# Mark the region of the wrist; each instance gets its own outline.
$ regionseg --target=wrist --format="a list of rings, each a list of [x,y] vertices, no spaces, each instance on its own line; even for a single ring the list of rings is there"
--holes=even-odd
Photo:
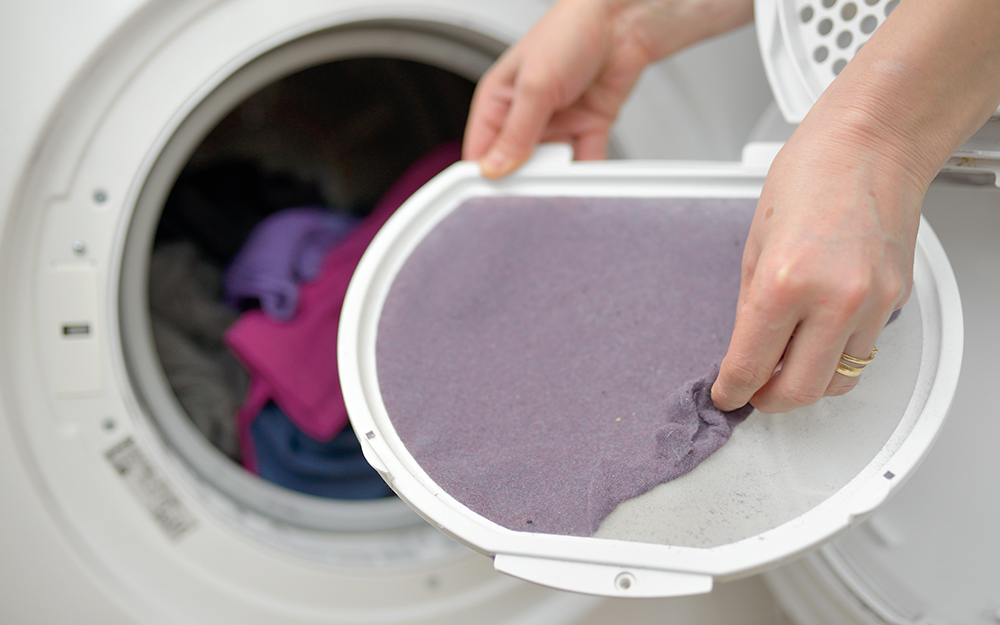
[[[828,124],[874,152],[889,169],[900,168],[926,187],[947,160],[989,117],[1000,101],[1000,38],[996,37],[1000,24],[1000,4],[957,0],[909,0],[898,7],[822,95],[809,115],[814,131]]]
[[[649,63],[660,60],[690,45],[749,23],[753,17],[753,0],[602,0],[605,5],[610,23],[615,24],[617,32],[635,39],[637,44],[647,51]]]
[[[855,167],[868,172],[876,179],[906,185],[922,195],[933,178],[952,152],[950,146],[936,133],[930,131],[910,112],[893,105],[894,100],[879,94],[865,94],[854,91],[849,101],[842,101],[833,96],[820,99],[803,121],[795,134],[810,133],[813,137],[813,149],[822,149],[831,159],[847,168]]]
[[[780,188],[795,188],[797,193],[806,193],[822,206],[829,217],[849,215],[857,211],[874,211],[880,228],[892,231],[916,232],[922,198],[936,171],[931,159],[925,158],[917,146],[921,137],[911,137],[903,126],[876,113],[856,99],[843,103],[831,98],[823,98],[813,108],[793,134],[772,165],[765,188],[776,184]]]

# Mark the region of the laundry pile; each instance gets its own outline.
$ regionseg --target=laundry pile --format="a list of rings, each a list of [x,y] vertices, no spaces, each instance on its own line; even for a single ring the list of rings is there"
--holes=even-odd
[[[323,207],[317,192],[307,185],[254,170],[251,165],[226,165],[212,175],[179,180],[161,222],[150,270],[150,306],[155,340],[165,372],[181,404],[197,427],[216,447],[264,479],[307,494],[344,499],[366,499],[390,495],[390,489],[365,460],[348,421],[339,383],[336,355],[339,315],[350,278],[364,251],[381,226],[414,191],[460,157],[460,145],[449,142],[415,163],[389,190],[365,218],[359,218]]]

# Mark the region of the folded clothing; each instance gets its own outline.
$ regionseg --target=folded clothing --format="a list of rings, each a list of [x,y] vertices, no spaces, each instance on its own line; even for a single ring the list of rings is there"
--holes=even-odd
[[[357,219],[321,208],[302,207],[285,209],[267,217],[255,227],[223,276],[223,295],[230,304],[239,309],[246,309],[257,303],[264,313],[277,320],[286,321],[292,318],[297,308],[300,283],[314,280],[319,273],[325,253],[357,224]]]
[[[236,418],[244,467],[253,472],[258,471],[250,428],[253,421],[269,401],[273,401],[304,434],[318,441],[328,441],[345,427],[348,418],[340,388],[337,364],[337,336],[340,313],[349,282],[362,255],[377,232],[394,211],[415,191],[435,175],[460,158],[460,143],[450,143],[437,149],[414,164],[390,189],[369,215],[326,254],[317,280],[300,286],[298,313],[288,322],[278,322],[258,310],[247,311],[226,334],[227,344],[250,372],[251,384],[247,397]]]
[[[316,441],[300,431],[277,406],[270,402],[255,418],[250,428],[260,477],[280,486],[310,495],[341,499],[372,499],[388,496],[392,492],[384,480],[365,460],[359,443],[352,429],[347,427],[327,442]]]

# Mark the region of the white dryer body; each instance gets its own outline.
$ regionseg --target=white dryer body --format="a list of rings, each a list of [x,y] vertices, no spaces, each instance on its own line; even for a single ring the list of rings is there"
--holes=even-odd
[[[496,574],[489,560],[455,544],[397,502],[320,502],[291,494],[239,472],[186,427],[162,417],[176,402],[161,383],[150,337],[143,334],[142,278],[123,282],[122,275],[142,275],[157,218],[168,190],[196,146],[225,115],[250,95],[296,71],[347,58],[393,58],[423,63],[474,82],[503,48],[523,34],[548,6],[545,2],[522,0],[503,3],[450,0],[231,2],[203,0],[78,3],[53,1],[12,4],[0,10],[1,79],[10,92],[2,105],[0,172],[0,495],[0,541],[3,620],[12,622],[195,623],[469,623],[571,623],[600,607],[596,599],[558,593]],[[770,100],[751,30],[745,30],[696,48],[648,71],[624,111],[612,140],[616,154],[627,157],[737,159],[755,121]]]

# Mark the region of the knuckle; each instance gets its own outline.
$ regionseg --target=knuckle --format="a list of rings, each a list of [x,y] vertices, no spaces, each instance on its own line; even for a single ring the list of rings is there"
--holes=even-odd
[[[897,296],[905,291],[907,287],[906,282],[908,282],[900,272],[893,270],[887,270],[882,272],[882,278],[885,290],[892,293]]]
[[[912,276],[902,276],[894,272],[885,277],[886,286],[879,303],[886,309],[894,309],[899,307],[908,300],[910,294],[912,289]]]
[[[770,300],[776,302],[798,299],[808,290],[810,277],[807,272],[803,271],[796,262],[788,260],[771,269],[769,278],[764,285],[764,289]]]
[[[720,367],[720,379],[726,380],[728,385],[722,388],[733,388],[741,390],[756,390],[765,384],[769,378],[769,373],[759,366],[747,362],[727,360]],[[726,392],[727,396],[733,394]]]
[[[836,397],[844,395],[851,390],[851,388],[838,385],[836,386],[832,386],[826,390],[825,395],[831,397]]]
[[[842,380],[836,380],[830,384],[825,393],[826,396],[841,396],[846,394],[854,388],[858,382],[858,378],[846,378]],[[841,378],[844,376],[836,376]]]
[[[838,275],[829,279],[823,290],[822,301],[826,303],[830,319],[836,324],[846,324],[857,317],[866,307],[871,305],[873,294],[877,293],[877,284],[874,276],[871,272],[860,270],[843,271]]]
[[[808,258],[803,259],[795,255],[784,255],[768,257],[766,264],[760,266],[755,277],[759,276],[758,288],[762,299],[775,309],[784,308],[807,299],[812,299],[815,294],[823,292],[824,284],[828,281],[822,270],[818,270]]]
[[[912,293],[913,285],[913,279],[912,274],[908,275],[903,283],[903,287],[901,290],[898,305],[901,306],[909,299]]]
[[[797,407],[807,406],[818,402],[823,396],[823,392],[814,388],[808,387],[793,386],[784,390],[780,395],[784,399],[784,403]]]
[[[834,271],[818,267],[805,261],[799,262],[793,256],[779,259],[771,258],[766,266],[758,266],[754,275],[755,287],[761,304],[768,310],[779,310],[799,302],[811,301],[824,303],[828,311],[844,322],[853,318],[870,306],[878,306],[885,309],[899,306],[908,298],[912,288],[912,281],[898,272],[877,267],[838,268]],[[744,263],[743,272],[747,273],[751,269]]]
[[[543,72],[537,71],[526,71],[519,75],[519,79],[516,88],[520,95],[529,101],[537,103],[551,110],[559,107],[561,99],[559,85],[557,80]]]
[[[871,274],[864,272],[853,272],[844,277],[836,289],[837,300],[844,311],[850,314],[858,312],[865,304],[873,290],[873,280]]]

